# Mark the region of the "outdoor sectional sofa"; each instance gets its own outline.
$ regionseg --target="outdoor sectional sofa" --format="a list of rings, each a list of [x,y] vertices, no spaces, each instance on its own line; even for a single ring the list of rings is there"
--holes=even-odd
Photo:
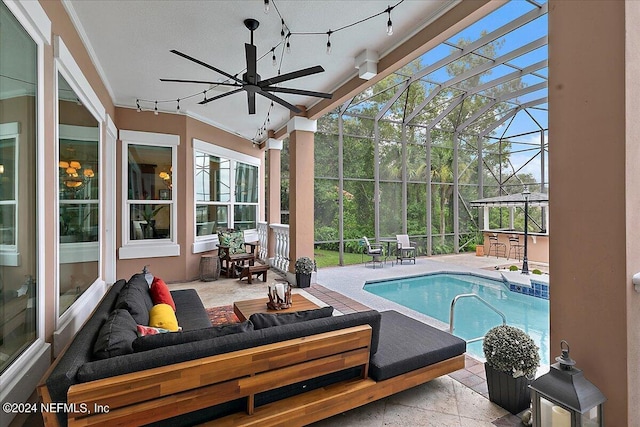
[[[58,357],[38,388],[43,403],[54,403],[52,412],[43,412],[45,425],[189,425],[210,423],[217,426],[265,425],[303,425],[332,416],[415,386],[464,367],[465,341],[394,311],[369,311],[303,320],[332,312],[331,308],[288,315],[262,315],[243,323],[228,327],[212,327],[202,304],[194,289],[171,291],[182,331],[139,338],[132,346],[140,351],[101,359],[95,358],[94,347],[109,316],[133,283],[140,289],[145,287],[144,274],[132,276],[128,284],[123,280],[116,282],[64,352]],[[235,333],[209,338],[228,328],[235,328]],[[283,325],[277,316],[286,316],[297,321]],[[163,339],[164,344],[154,348]]]

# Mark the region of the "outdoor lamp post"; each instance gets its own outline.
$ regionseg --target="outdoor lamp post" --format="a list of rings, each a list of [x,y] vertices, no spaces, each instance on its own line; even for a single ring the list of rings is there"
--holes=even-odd
[[[528,249],[528,205],[530,194],[531,194],[527,186],[525,186],[522,194],[524,198],[525,202],[524,213],[525,217],[524,222],[524,252],[523,259],[522,274],[529,274],[528,263],[528,255],[527,257]]]
[[[537,427],[604,427],[603,412],[603,403],[607,400],[599,389],[585,378],[581,370],[575,367],[575,361],[569,357],[569,345],[564,339],[561,343],[562,356],[556,357],[557,362],[551,366],[548,373],[539,377],[531,383],[532,411],[533,425]]]

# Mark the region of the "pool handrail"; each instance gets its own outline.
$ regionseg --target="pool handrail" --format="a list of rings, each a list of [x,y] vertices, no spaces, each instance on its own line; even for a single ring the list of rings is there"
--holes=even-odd
[[[449,320],[449,332],[453,335],[454,327],[454,318],[455,306],[458,300],[464,298],[476,298],[481,302],[499,315],[502,319],[504,325],[506,325],[506,316],[499,310],[493,306],[485,300],[476,294],[472,293],[468,293],[466,294],[460,294],[455,296],[451,303],[450,313]],[[465,341],[469,344],[473,342],[484,340],[484,336],[480,336],[482,337],[473,338]]]

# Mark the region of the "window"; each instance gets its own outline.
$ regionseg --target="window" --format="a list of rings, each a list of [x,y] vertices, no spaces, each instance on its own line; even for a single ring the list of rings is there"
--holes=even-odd
[[[39,214],[37,200],[37,160],[38,46],[3,3],[0,1],[0,374],[0,383],[7,384],[4,379],[11,380],[21,362],[12,365],[37,339],[36,311],[41,308],[36,281],[38,271],[37,223]]]
[[[19,264],[15,231],[17,230],[17,203],[18,193],[17,188],[18,180],[16,176],[18,168],[18,123],[8,123],[6,124],[0,124],[0,219],[1,223],[0,232],[0,265],[18,266]]]
[[[123,205],[123,247],[119,250],[120,258],[140,258],[140,247],[154,248],[144,252],[144,257],[178,256],[179,252],[176,236],[176,200],[175,187],[177,148],[179,144],[179,136],[131,131],[121,131],[121,138],[123,142],[123,179],[125,199]]]
[[[100,130],[98,122],[80,100],[78,95],[61,74],[58,74],[58,153],[59,253],[59,292],[58,315],[63,314],[99,277],[100,212],[99,195],[100,181],[99,172]]]
[[[260,159],[252,157],[194,139],[194,154],[195,227],[196,241],[194,245],[194,253],[215,249],[206,243],[218,230],[231,228],[238,230],[252,229],[257,227],[259,199],[259,171]]]

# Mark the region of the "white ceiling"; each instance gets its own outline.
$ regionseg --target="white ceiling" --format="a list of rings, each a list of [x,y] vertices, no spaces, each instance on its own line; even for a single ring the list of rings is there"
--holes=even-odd
[[[138,98],[143,109],[153,109],[158,99],[158,110],[175,112],[178,97],[182,112],[249,139],[255,138],[269,111],[270,101],[258,95],[255,115],[248,115],[245,91],[199,106],[208,85],[161,82],[159,78],[194,79],[224,81],[224,76],[169,52],[176,49],[231,74],[242,73],[245,67],[244,43],[250,43],[250,33],[242,22],[247,18],[257,19],[261,23],[254,36],[258,57],[267,54],[258,64],[258,72],[264,79],[277,75],[277,67],[273,67],[270,49],[275,46],[278,62],[282,56],[281,74],[320,64],[326,72],[286,82],[280,86],[327,92],[331,92],[357,73],[353,58],[365,48],[376,50],[382,56],[456,4],[459,0],[406,0],[392,10],[393,36],[386,35],[387,13],[331,35],[332,54],[326,55],[327,32],[355,22],[388,9],[389,0],[332,1],[316,0],[274,0],[291,33],[291,54],[282,53],[280,18],[272,3],[269,13],[265,14],[263,0],[209,1],[107,1],[65,0],[65,4],[117,106],[135,107]],[[276,104],[270,113],[269,129],[278,129],[289,119],[289,110]],[[277,94],[292,104],[310,106],[317,102],[317,98]],[[320,32],[322,35],[295,35],[296,32]],[[209,98],[221,93],[215,89],[207,93]]]

